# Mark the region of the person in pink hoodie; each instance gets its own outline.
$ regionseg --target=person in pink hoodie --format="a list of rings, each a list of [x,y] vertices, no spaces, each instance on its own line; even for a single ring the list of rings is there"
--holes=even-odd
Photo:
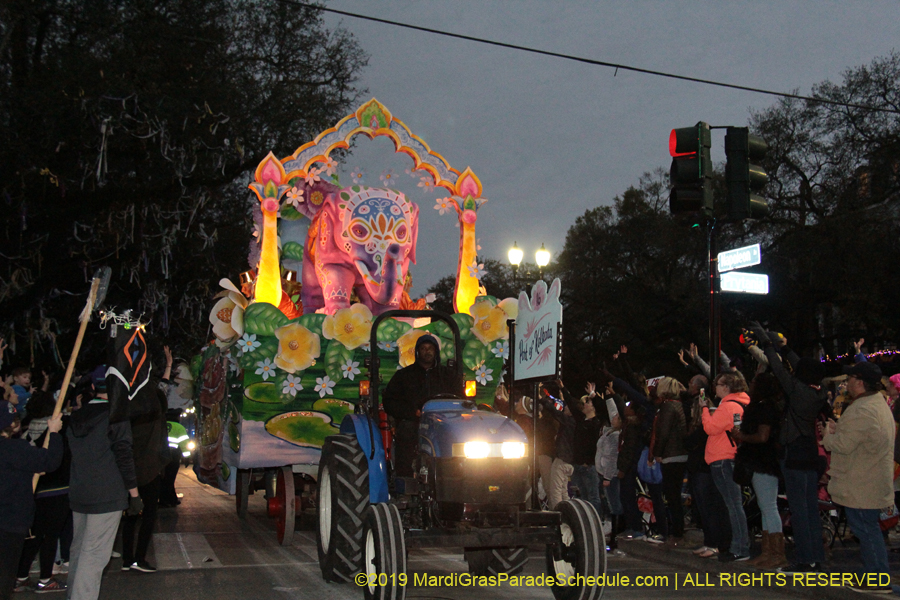
[[[738,448],[731,434],[734,428],[739,428],[744,408],[749,402],[747,383],[741,374],[737,372],[721,373],[715,380],[716,397],[720,399],[718,407],[713,413],[704,397],[701,401],[703,427],[708,436],[705,452],[705,460],[710,466],[713,480],[725,502],[729,515],[732,533],[732,539],[729,552],[720,554],[719,560],[725,562],[748,560],[750,555],[750,541],[746,518],[742,505],[742,495],[740,486],[733,481],[734,459]]]

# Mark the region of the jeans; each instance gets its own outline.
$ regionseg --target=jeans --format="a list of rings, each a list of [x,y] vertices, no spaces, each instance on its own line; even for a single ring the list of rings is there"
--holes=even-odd
[[[730,521],[732,536],[730,547],[730,553],[740,556],[749,556],[750,548],[749,532],[745,515],[742,504],[742,494],[740,486],[733,479],[733,473],[734,459],[726,459],[714,462],[710,465],[713,480],[726,505]]]
[[[777,476],[758,472],[754,472],[752,478],[752,485],[755,492],[762,519],[762,529],[770,534],[782,532],[782,521],[777,506],[778,480]]]
[[[143,513],[139,516],[132,516],[124,515],[121,522],[122,540],[122,549],[123,565],[130,565],[136,562],[144,562],[156,523],[158,502],[161,483],[161,478],[158,476],[150,482],[137,488],[144,505]],[[139,519],[141,523],[137,538],[137,544],[135,547],[135,532]]]
[[[704,537],[703,545],[711,548],[715,548],[722,552],[727,551],[730,545],[731,533],[729,521],[725,517],[727,510],[721,495],[713,482],[711,473],[703,471],[698,471],[690,474],[690,479],[693,503],[697,506],[700,515]]]
[[[683,537],[684,533],[684,515],[682,497],[681,493],[683,485],[686,462],[661,463],[663,479],[663,489],[672,523],[670,530],[671,535],[678,537]]]
[[[605,496],[609,506],[610,513],[617,516],[625,514],[620,496],[620,486],[621,480],[615,477],[609,481],[609,486],[604,487]]]
[[[574,470],[572,476],[572,480],[578,489],[582,498],[595,507],[598,517],[602,514],[602,508],[599,493],[599,477],[595,468],[593,465],[574,465]]]
[[[810,564],[824,562],[825,557],[822,536],[822,524],[818,511],[818,473],[814,470],[801,470],[784,468],[782,463],[782,472],[784,477],[786,493],[791,513],[791,524],[796,548],[794,562]]]
[[[853,532],[860,540],[860,553],[865,573],[889,574],[887,553],[879,522],[880,509],[861,509],[844,507],[847,520]]]
[[[35,499],[35,513],[31,531],[33,537],[26,539],[19,562],[18,577],[25,578],[29,576],[29,572],[35,557],[40,554],[40,579],[49,579],[52,575],[52,571],[57,551],[57,544],[69,515],[68,494],[62,494],[57,496],[41,497]]]
[[[664,497],[664,483],[657,484],[645,484],[653,505],[653,515],[656,523],[655,528],[656,533],[664,537],[668,536],[669,532],[666,508]]]

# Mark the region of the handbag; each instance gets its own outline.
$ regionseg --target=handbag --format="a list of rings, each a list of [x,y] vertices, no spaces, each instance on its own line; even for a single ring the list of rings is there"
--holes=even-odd
[[[641,453],[637,467],[637,471],[639,479],[644,482],[650,484],[658,484],[662,483],[662,472],[660,462],[654,462],[652,466],[647,464],[649,453],[649,447],[644,447]]]

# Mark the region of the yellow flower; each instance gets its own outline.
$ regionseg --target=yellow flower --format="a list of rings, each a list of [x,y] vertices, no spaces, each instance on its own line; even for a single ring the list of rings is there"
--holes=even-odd
[[[482,343],[486,344],[508,336],[508,329],[506,321],[509,318],[506,312],[498,306],[494,306],[490,300],[485,299],[472,305],[470,309],[470,313],[474,319],[474,324],[471,331]]]
[[[234,292],[228,292],[217,301],[210,314],[209,320],[213,327],[213,332],[217,340],[217,345],[224,348],[232,343],[244,333],[243,314],[248,302],[241,294]]]
[[[518,313],[518,298],[507,298],[499,302],[498,307],[502,309],[507,314],[509,319],[516,320]]]
[[[319,336],[298,323],[290,323],[275,330],[274,334],[279,340],[278,350],[274,360],[276,366],[289,373],[293,373],[304,370],[310,367],[321,353],[321,349]]]
[[[400,353],[399,363],[401,367],[409,366],[415,362],[415,346],[418,339],[429,332],[417,329],[412,329],[400,337],[397,341],[399,347]]]
[[[327,339],[336,339],[349,349],[354,349],[369,341],[373,316],[369,308],[365,304],[357,303],[348,308],[340,309],[332,316],[327,316],[323,322],[322,329],[323,336]]]

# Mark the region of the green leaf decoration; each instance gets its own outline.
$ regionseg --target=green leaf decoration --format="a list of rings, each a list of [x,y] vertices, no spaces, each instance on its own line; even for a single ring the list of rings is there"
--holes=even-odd
[[[450,338],[439,337],[440,345],[441,343],[440,357],[443,364],[447,364],[448,361],[455,359],[455,350],[452,337]]]
[[[340,194],[340,198],[346,201],[349,201],[350,197],[350,194],[346,192],[342,191]]]
[[[421,328],[426,331],[428,331],[441,338],[446,339],[451,339],[452,341],[453,335],[449,326],[443,321],[435,319],[433,322]]]
[[[244,312],[244,323],[245,331],[254,334],[266,336],[273,336],[275,330],[289,322],[288,318],[276,307],[271,304],[263,302],[257,302],[247,307]]]
[[[460,331],[460,335],[463,340],[467,340],[473,337],[471,330],[474,324],[474,318],[467,314],[463,313],[456,313],[452,315],[453,320],[457,323]]]
[[[337,433],[339,424],[333,423],[330,417],[323,413],[307,411],[300,411],[296,412],[290,412],[278,415],[266,422],[265,427],[267,432],[274,436],[296,445],[301,446],[319,447],[324,444],[325,437]]]
[[[378,341],[383,342],[392,341],[396,341],[404,334],[413,328],[410,324],[393,319],[390,319],[381,323],[378,328],[377,337]]]
[[[297,187],[304,183],[304,179],[298,176],[294,176],[296,177],[291,178],[288,183],[291,187]]]
[[[296,210],[293,205],[289,204],[283,204],[280,209],[279,218],[288,221],[295,221],[305,217],[306,216]]]
[[[492,306],[497,306],[499,300],[495,296],[489,295],[483,295],[475,298],[473,304],[486,300],[490,302]]]
[[[299,323],[310,331],[321,335],[322,331],[322,325],[327,315],[321,314],[313,313],[304,315],[299,318]]]
[[[463,351],[463,364],[468,368],[474,370],[483,362],[492,356],[489,346],[482,344],[476,337],[467,341]]]
[[[284,244],[282,248],[282,257],[293,260],[301,261],[303,258],[303,246],[297,242],[290,241]]]
[[[255,370],[257,362],[263,361],[267,358],[274,359],[278,348],[278,339],[273,336],[268,336],[264,337],[258,337],[257,340],[261,345],[252,352],[243,354],[238,360],[241,367],[246,370],[251,368]]]
[[[326,398],[315,401],[312,408],[316,411],[327,414],[335,425],[339,425],[347,414],[352,414],[354,410],[354,405],[353,403],[335,398]]]
[[[274,382],[267,381],[258,383],[252,384],[245,389],[245,394],[251,401],[267,404],[283,404],[284,400],[282,392],[282,386]]]
[[[341,367],[344,364],[351,358],[353,353],[337,340],[333,340],[329,344],[324,356],[325,368],[327,374],[333,381],[338,382],[343,378]]]

